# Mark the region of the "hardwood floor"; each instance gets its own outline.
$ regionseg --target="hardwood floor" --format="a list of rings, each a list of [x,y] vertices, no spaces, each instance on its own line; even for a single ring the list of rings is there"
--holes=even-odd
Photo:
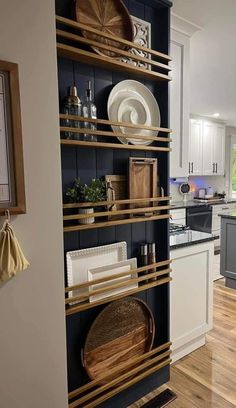
[[[167,406],[171,408],[229,408],[236,407],[236,290],[225,288],[223,279],[214,283],[214,328],[207,336],[207,341],[206,345],[180,360],[171,367],[171,381],[166,385],[177,394],[178,398],[172,403]],[[139,408],[152,397],[160,392],[165,386],[132,405],[132,408]]]

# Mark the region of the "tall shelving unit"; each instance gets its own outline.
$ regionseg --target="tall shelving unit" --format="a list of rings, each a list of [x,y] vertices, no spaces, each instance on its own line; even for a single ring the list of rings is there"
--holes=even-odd
[[[136,289],[92,303],[89,302],[89,297],[95,294],[94,290],[90,295],[75,297],[81,302],[71,306],[67,296],[75,287],[67,287],[65,264],[66,295],[65,302],[66,309],[69,403],[69,408],[84,407],[123,408],[169,380],[170,349],[169,334],[169,283],[171,279],[171,262],[169,258],[168,226],[169,218],[169,193],[168,186],[169,156],[171,139],[169,126],[168,101],[168,85],[170,78],[169,58],[170,4],[169,0],[130,0],[124,1],[132,15],[148,21],[152,24],[152,46],[150,50],[152,70],[134,67],[96,54],[89,47],[92,41],[81,37],[80,29],[85,28],[71,19],[71,0],[56,0],[56,12],[59,92],[61,101],[66,95],[67,87],[73,83],[77,85],[80,96],[84,94],[87,81],[92,80],[95,93],[95,101],[98,107],[98,120],[97,143],[63,139],[63,134],[67,129],[61,126],[61,141],[63,194],[76,177],[80,177],[82,182],[87,183],[94,177],[99,177],[109,174],[126,174],[129,156],[137,157],[158,158],[160,184],[164,191],[164,197],[150,198],[148,207],[144,202],[145,212],[150,212],[152,216],[144,217],[141,211],[128,208],[113,215],[126,215],[126,219],[106,219],[108,214],[106,210],[96,212],[96,207],[106,206],[112,202],[95,203],[95,224],[79,225],[77,208],[90,204],[64,204],[64,252],[108,244],[126,240],[128,248],[128,257],[136,257],[140,242],[147,241],[157,243],[158,262],[148,267],[135,269],[130,273],[137,275],[136,281],[140,284]],[[129,361],[117,369],[103,375],[109,379],[104,386],[101,382],[89,380],[82,365],[81,354],[86,335],[92,323],[105,304],[125,296],[139,297],[147,303],[155,318],[156,334],[152,350],[141,357]],[[113,85],[128,78],[138,80],[148,86],[157,99],[161,114],[161,128],[151,128],[159,131],[158,138],[149,146],[122,145],[115,138],[120,135],[113,132],[110,126],[115,124],[107,120],[106,102]],[[134,204],[135,199],[118,201],[117,204]],[[89,287],[89,282],[76,287]],[[60,115],[60,120],[66,119],[64,115]],[[149,274],[141,276],[144,271]],[[156,277],[155,281],[147,280]],[[158,268],[155,273],[152,268]],[[130,285],[130,279],[125,283]]]

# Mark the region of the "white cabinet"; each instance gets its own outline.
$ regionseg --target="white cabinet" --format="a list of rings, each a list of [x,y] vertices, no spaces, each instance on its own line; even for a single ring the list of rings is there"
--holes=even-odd
[[[191,119],[190,122],[190,128],[189,149],[189,168],[188,170],[190,175],[201,175],[202,173],[202,127],[203,125],[201,120],[195,119]]]
[[[214,148],[215,126],[214,122],[203,121],[203,125],[202,144],[202,175],[212,175],[214,172],[214,157],[213,159]]]
[[[213,150],[214,148],[213,154],[213,158],[215,165],[215,173],[218,175],[224,175],[225,173],[225,126],[217,124],[216,127],[216,131],[214,137]]]
[[[208,121],[204,121],[203,124],[203,170],[202,175],[224,175],[225,163],[225,127],[217,123]]]
[[[188,162],[187,158],[188,154],[189,126],[189,55],[190,39],[185,35],[172,29],[171,32],[171,51],[172,63],[171,61],[172,70],[171,75],[173,79],[170,83],[170,127],[173,131],[172,151],[170,157],[170,174],[172,178],[179,177],[186,177],[188,174]]]
[[[172,265],[172,279],[170,290],[170,331],[173,351],[172,358],[174,362],[179,359],[205,344],[205,335],[212,327],[213,295],[213,273],[214,251],[214,245],[212,241],[204,243],[174,250],[172,250],[170,255],[173,260]]]
[[[224,175],[225,171],[225,127],[223,124],[208,120],[199,118],[195,119],[194,118],[190,120],[189,156],[189,175]]]

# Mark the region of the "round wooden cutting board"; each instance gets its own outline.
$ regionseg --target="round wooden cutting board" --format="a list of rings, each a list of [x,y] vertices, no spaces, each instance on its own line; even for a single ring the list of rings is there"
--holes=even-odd
[[[129,12],[121,0],[76,0],[75,5],[75,12],[77,21],[88,26],[126,40],[133,41],[134,37],[134,30],[132,21]],[[82,31],[83,36],[89,39],[115,47],[119,49],[126,49],[130,48],[119,43],[85,31]],[[113,57],[118,57],[118,55],[108,50],[99,49],[92,46],[93,50],[97,52],[98,54]]]
[[[110,370],[116,368],[120,365],[146,353],[152,348],[155,333],[154,320],[152,313],[146,304],[140,299],[129,297],[111,303],[106,307],[102,311],[95,320],[90,329],[87,336],[83,352],[83,364],[88,374],[91,379],[98,379],[102,376],[108,375]],[[122,374],[127,371],[122,370]],[[106,383],[104,380],[100,383]],[[110,376],[109,381],[112,381]]]

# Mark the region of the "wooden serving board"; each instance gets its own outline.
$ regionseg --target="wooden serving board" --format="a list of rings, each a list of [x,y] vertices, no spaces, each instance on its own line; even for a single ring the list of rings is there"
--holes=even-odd
[[[104,309],[95,321],[90,330],[87,337],[83,353],[83,363],[86,370],[91,379],[97,379],[113,368],[117,368],[122,364],[136,357],[144,354],[150,350],[152,346],[154,335],[154,322],[151,312],[143,301],[133,298],[125,298],[111,304]]]
[[[159,185],[158,168],[157,163],[157,159],[151,158],[137,158],[129,157],[129,199],[144,198],[158,197]],[[134,208],[138,208],[150,206],[154,205],[154,203],[145,202],[147,203],[135,204]]]
[[[127,197],[127,177],[123,175],[106,175],[105,178],[107,193],[107,197],[108,201],[112,201],[126,199]],[[127,207],[126,205],[118,204],[114,204],[116,205],[108,206],[108,211],[113,211],[126,209]],[[109,217],[108,215],[108,220],[120,219],[124,219],[126,217],[121,215],[120,215],[118,216],[113,217],[115,216]]]

